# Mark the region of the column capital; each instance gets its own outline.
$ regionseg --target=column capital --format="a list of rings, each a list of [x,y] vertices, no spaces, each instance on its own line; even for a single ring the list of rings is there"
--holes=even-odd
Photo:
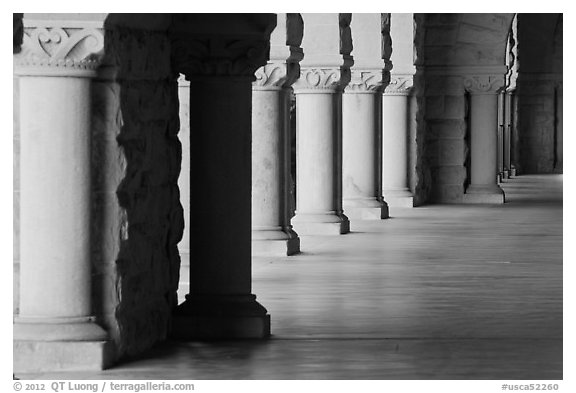
[[[19,75],[42,76],[82,76],[86,77],[95,76],[96,69],[100,64],[104,48],[104,38],[103,29],[98,27],[81,27],[76,23],[74,27],[58,26],[39,26],[25,27],[21,52],[14,56],[15,73]]]
[[[300,74],[300,69],[298,63],[292,63],[272,62],[274,63],[269,63],[259,68],[255,74],[256,79],[253,83],[253,89],[258,90],[276,90],[291,86]]]
[[[171,32],[172,40],[173,65],[176,71],[185,74],[187,79],[198,77],[239,77],[254,80],[254,73],[260,67],[267,64],[270,53],[270,35],[277,22],[277,17],[273,14],[177,14],[174,18]]]
[[[184,38],[174,40],[172,44],[173,51],[176,55],[174,59],[175,66],[177,71],[186,75],[187,80],[196,76],[221,76],[254,78],[255,71],[267,62],[269,50],[269,40],[212,38],[194,39]]]
[[[463,84],[465,89],[472,94],[497,94],[505,85],[505,75],[464,75],[463,78]]]
[[[334,92],[343,90],[346,85],[351,81],[351,73],[350,68],[346,67],[334,68],[323,67],[321,68],[302,68],[300,78],[294,83],[293,87],[296,94],[305,92],[312,93]]]
[[[345,88],[345,93],[376,93],[382,90],[389,73],[381,69],[379,70],[357,70],[353,69],[351,72],[351,79],[349,83]]]
[[[403,75],[405,74],[392,74],[390,77],[390,82],[386,87],[384,91],[384,95],[408,95],[412,89],[413,85],[413,75],[409,74]]]

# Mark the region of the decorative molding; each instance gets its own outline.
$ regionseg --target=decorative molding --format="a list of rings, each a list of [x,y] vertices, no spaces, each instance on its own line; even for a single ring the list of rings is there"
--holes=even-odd
[[[391,74],[391,78],[389,83],[385,89],[384,94],[389,95],[408,95],[412,89],[413,85],[413,79],[414,79],[413,75],[407,75],[399,74],[397,75]]]
[[[263,66],[258,69],[255,74],[256,79],[253,83],[253,89],[258,90],[272,90],[279,89],[291,86],[298,78],[300,74],[300,68],[298,63],[291,62],[287,63],[270,63]]]
[[[328,90],[329,91],[338,91],[343,89],[349,82],[351,78],[350,68],[344,67],[339,68],[302,68],[300,78],[292,85],[296,94],[307,90],[310,91],[320,92]]]
[[[177,37],[172,42],[172,49],[174,64],[177,71],[186,75],[188,79],[195,76],[230,76],[254,78],[254,74],[257,69],[267,63],[270,46],[268,39],[256,38],[235,39],[220,37],[216,37],[197,39],[181,38]]]
[[[375,93],[381,91],[387,78],[388,73],[383,70],[351,70],[351,80],[345,88],[345,93]]]
[[[463,82],[464,88],[472,94],[495,94],[499,92],[505,85],[505,75],[467,75],[463,77]]]
[[[15,56],[16,73],[23,75],[50,75],[54,74],[71,75],[80,75],[91,76],[100,63],[104,47],[104,39],[103,30],[98,28],[37,27],[24,28],[23,43],[21,53]]]

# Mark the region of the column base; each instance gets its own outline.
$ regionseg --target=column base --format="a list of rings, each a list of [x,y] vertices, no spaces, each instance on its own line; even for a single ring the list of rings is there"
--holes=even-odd
[[[257,256],[288,256],[296,254],[300,252],[300,240],[297,233],[289,227],[283,228],[280,226],[274,229],[252,229],[252,255]]]
[[[413,198],[414,200],[413,194],[407,188],[400,190],[384,190],[383,194],[386,202],[388,206],[395,207],[410,208],[414,207]]]
[[[252,255],[257,256],[287,256],[294,255],[300,253],[300,240],[297,236],[296,238],[273,240],[268,240],[264,239],[260,240],[252,240]]]
[[[186,295],[186,301],[177,308],[173,318],[172,337],[181,340],[211,340],[234,339],[250,339],[265,338],[270,336],[270,316],[265,308],[257,302],[255,295],[216,295],[212,296]]]
[[[190,277],[190,255],[188,250],[186,251],[180,251],[180,257],[181,261],[179,274],[180,276],[178,288],[177,293],[178,303],[184,302],[186,296],[190,291],[190,285],[189,281]]]
[[[510,175],[508,176],[512,177],[516,177],[517,175],[517,173],[516,168],[512,167],[510,170]]]
[[[384,201],[379,201],[375,198],[365,198],[361,199],[357,198],[353,199],[343,199],[344,210],[347,216],[353,219],[364,220],[376,220],[389,218],[388,205]]]
[[[297,211],[292,221],[293,228],[302,236],[319,235],[337,235],[349,233],[350,229],[350,223],[347,216],[342,213],[338,214],[335,213],[321,214],[299,213]]]
[[[503,171],[503,179],[509,179],[510,177],[510,170],[507,169]]]
[[[473,204],[501,204],[505,203],[505,196],[503,190],[499,186],[495,185],[486,185],[484,186],[474,185],[469,186],[464,195],[463,202]]]
[[[114,361],[112,348],[107,340],[107,334],[101,327],[94,323],[92,318],[48,319],[17,317],[14,326],[13,359],[15,373],[59,371],[103,370]]]

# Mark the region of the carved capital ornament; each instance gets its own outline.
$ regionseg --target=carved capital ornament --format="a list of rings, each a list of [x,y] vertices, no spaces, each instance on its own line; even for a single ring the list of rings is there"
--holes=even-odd
[[[385,88],[384,94],[389,95],[408,95],[413,87],[413,75],[391,75],[390,83]]]
[[[346,93],[376,93],[381,91],[386,81],[385,78],[388,73],[382,70],[351,70],[351,79],[345,90]]]
[[[331,92],[341,91],[350,81],[351,77],[350,69],[346,67],[342,67],[338,68],[302,68],[300,78],[294,83],[293,87],[296,94],[304,92],[314,93]]]
[[[194,78],[194,76],[214,76],[245,77],[253,79],[255,71],[267,62],[270,48],[269,40],[260,39],[231,39],[219,37],[195,39],[186,38],[175,39],[172,43],[175,64],[177,71],[186,75],[187,79]]]
[[[463,81],[464,88],[472,94],[497,94],[505,85],[505,75],[470,75],[468,76],[464,76]]]
[[[24,29],[22,48],[20,53],[14,57],[15,73],[22,75],[46,75],[79,76],[93,76],[101,60],[104,47],[104,39],[103,30],[99,28],[36,27],[35,27]]]

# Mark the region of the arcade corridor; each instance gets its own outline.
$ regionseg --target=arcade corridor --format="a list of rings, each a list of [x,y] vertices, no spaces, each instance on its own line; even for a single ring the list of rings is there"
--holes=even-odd
[[[253,291],[267,308],[272,318],[272,336],[270,340],[214,343],[164,343],[140,359],[124,362],[108,370],[96,372],[25,374],[23,378],[56,379],[467,379],[562,379],[562,175],[527,175],[505,180],[501,185],[507,195],[505,205],[437,205],[391,210],[391,220],[353,222],[350,234],[334,237],[301,237],[304,253],[287,258],[258,258],[253,261]]]

